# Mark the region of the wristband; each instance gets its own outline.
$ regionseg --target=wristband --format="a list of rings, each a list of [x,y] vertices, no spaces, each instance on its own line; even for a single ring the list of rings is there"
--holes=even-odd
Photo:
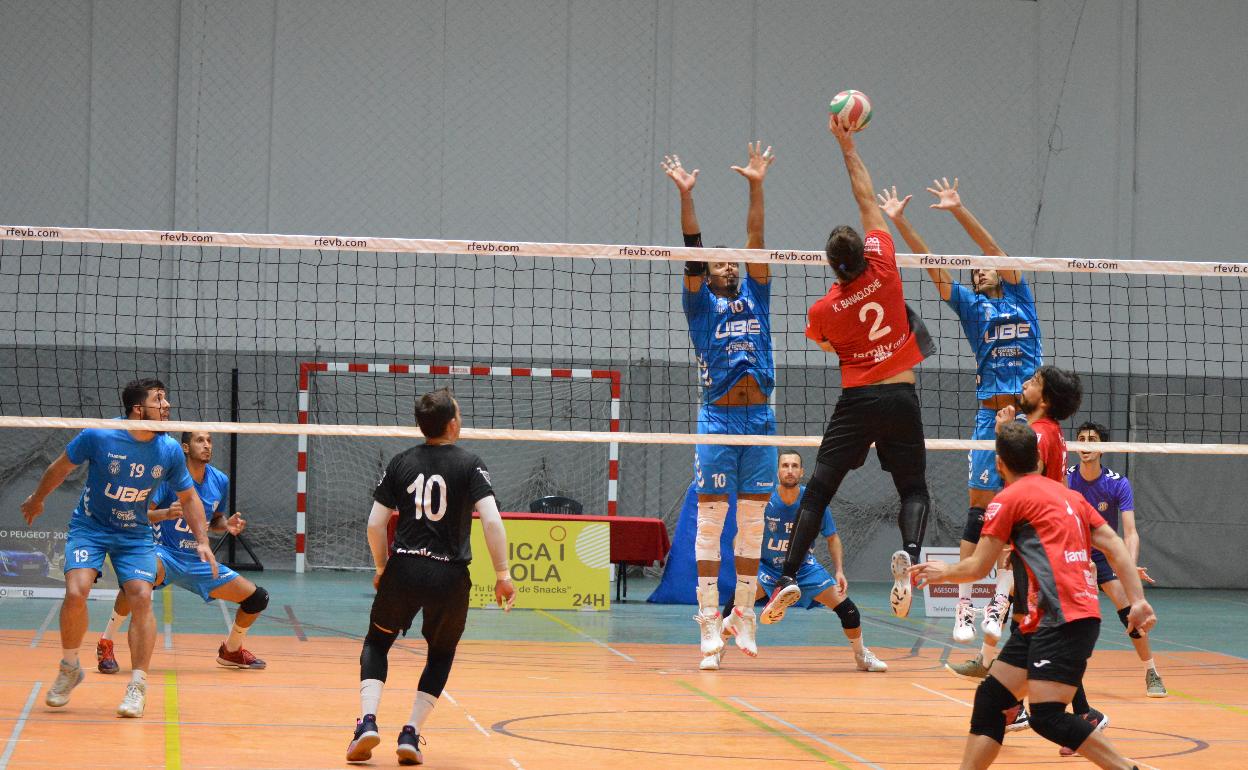
[[[511,581],[511,577],[508,570],[504,569],[505,570],[496,570],[496,576],[499,581],[500,580]]]

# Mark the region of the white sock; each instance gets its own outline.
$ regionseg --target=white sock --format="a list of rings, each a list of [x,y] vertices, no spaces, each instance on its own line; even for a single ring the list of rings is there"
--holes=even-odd
[[[718,611],[718,577],[698,577],[698,592],[697,594],[700,610],[710,609]]]
[[[849,638],[854,652],[857,655],[863,655],[865,647],[861,634],[855,638]]]
[[[996,593],[1004,596],[1008,598],[1014,586],[1014,575],[1012,569],[999,569],[997,574],[996,587]]]
[[[413,706],[410,718],[407,724],[412,725],[418,734],[422,733],[423,726],[437,702],[437,697],[431,694],[418,691]]]
[[[734,597],[734,605],[744,612],[752,612],[757,595],[758,581],[757,574],[751,575],[738,575]]]
[[[63,649],[62,662],[66,665],[72,667],[79,667],[79,651],[76,647],[75,649]]]
[[[384,685],[383,680],[373,679],[363,679],[360,683],[360,691],[362,715],[376,715],[380,702]]]
[[[982,644],[980,653],[983,665],[987,667],[996,656],[996,645],[985,642]]]
[[[132,683],[137,683],[146,685],[147,681],[147,672],[138,669],[134,669],[132,672]]]
[[[1155,660],[1151,658],[1143,662],[1147,672],[1148,671],[1156,672]]]
[[[120,629],[127,616],[117,614],[115,610],[111,615],[110,619],[102,636],[102,639],[107,640],[113,639]]]
[[[234,652],[241,648],[243,640],[249,629],[241,627],[236,623],[233,625],[225,643],[226,650],[229,652]]]
[[[958,594],[959,600],[968,600],[972,598],[972,583],[960,583],[958,586]]]

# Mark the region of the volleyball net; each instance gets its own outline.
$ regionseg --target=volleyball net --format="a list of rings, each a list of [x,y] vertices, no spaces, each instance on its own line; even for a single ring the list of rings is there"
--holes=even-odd
[[[130,379],[156,375],[169,386],[174,420],[210,423],[216,432],[240,432],[235,478],[239,508],[251,514],[249,533],[268,558],[333,567],[365,566],[369,555],[361,532],[373,485],[389,457],[416,439],[411,412],[418,394],[449,385],[461,400],[470,447],[490,465],[503,508],[524,510],[537,497],[554,494],[575,497],[590,512],[675,516],[692,477],[692,443],[769,443],[800,448],[809,463],[841,386],[836,361],[804,338],[806,311],[833,280],[820,251],[701,249],[649,245],[537,243],[18,227],[0,227],[0,427],[0,499],[13,511],[71,436],[72,419],[120,415],[119,390]],[[929,480],[937,513],[932,541],[955,540],[965,514],[965,454],[976,409],[974,360],[954,312],[938,295],[924,268],[943,267],[966,285],[971,267],[1022,269],[1036,299],[1046,362],[1080,373],[1086,395],[1066,429],[1090,419],[1111,427],[1117,466],[1176,463],[1198,453],[1210,469],[1245,451],[1244,338],[1246,265],[1235,262],[1152,261],[899,254],[907,299],[932,332],[938,350],[918,371],[929,448]],[[769,264],[777,437],[695,437],[700,376],[682,305],[682,266],[686,259]],[[848,551],[894,525],[896,494],[871,462],[865,472],[850,474],[834,506]]]

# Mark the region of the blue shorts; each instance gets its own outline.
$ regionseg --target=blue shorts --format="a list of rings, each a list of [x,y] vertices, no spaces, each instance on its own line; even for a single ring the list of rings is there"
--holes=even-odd
[[[1002,489],[1004,485],[995,465],[996,456],[993,450],[972,449],[968,454],[969,473],[968,478],[968,487],[975,489],[990,490],[994,491]],[[996,411],[982,407],[977,410],[975,427],[972,438],[976,440],[995,440],[995,425]]]
[[[201,596],[205,602],[213,601],[210,594],[218,588],[232,581],[238,574],[227,566],[219,564],[218,577],[213,578],[210,564],[200,561],[197,554],[157,545],[156,554],[164,568],[164,581],[156,588],[163,588],[174,585]]]
[[[769,494],[775,490],[778,459],[778,446],[760,446],[697,445],[695,449],[695,477],[698,493],[711,495],[740,493],[751,494]],[[697,431],[701,434],[776,435],[776,426],[774,412],[769,404],[745,407],[725,407],[705,405],[700,408]]]
[[[1096,581],[1099,586],[1119,579],[1112,568],[1103,552],[1096,549],[1090,549],[1091,559],[1096,568]]]
[[[102,575],[104,559],[108,555],[121,586],[134,579],[154,584],[156,577],[156,562],[155,545],[149,528],[145,526],[129,532],[115,530],[78,519],[71,519],[65,549],[64,572],[84,568],[94,569]]]
[[[828,588],[835,585],[835,581],[823,566],[817,563],[806,562],[800,567],[796,577],[797,584],[801,592],[801,597],[796,605],[809,609],[816,605],[815,598]],[[782,572],[764,563],[760,563],[758,576],[759,584],[769,596],[774,590]]]

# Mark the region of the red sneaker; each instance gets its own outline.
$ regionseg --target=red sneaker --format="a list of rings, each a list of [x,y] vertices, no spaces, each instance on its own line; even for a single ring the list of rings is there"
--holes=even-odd
[[[267,667],[265,661],[259,659],[247,650],[240,647],[237,651],[229,652],[223,642],[218,651],[217,663],[222,666],[243,669],[263,669]]]
[[[97,643],[96,653],[97,659],[97,668],[100,673],[109,674],[116,674],[119,670],[119,665],[114,654],[114,642],[109,639],[100,639]]]

